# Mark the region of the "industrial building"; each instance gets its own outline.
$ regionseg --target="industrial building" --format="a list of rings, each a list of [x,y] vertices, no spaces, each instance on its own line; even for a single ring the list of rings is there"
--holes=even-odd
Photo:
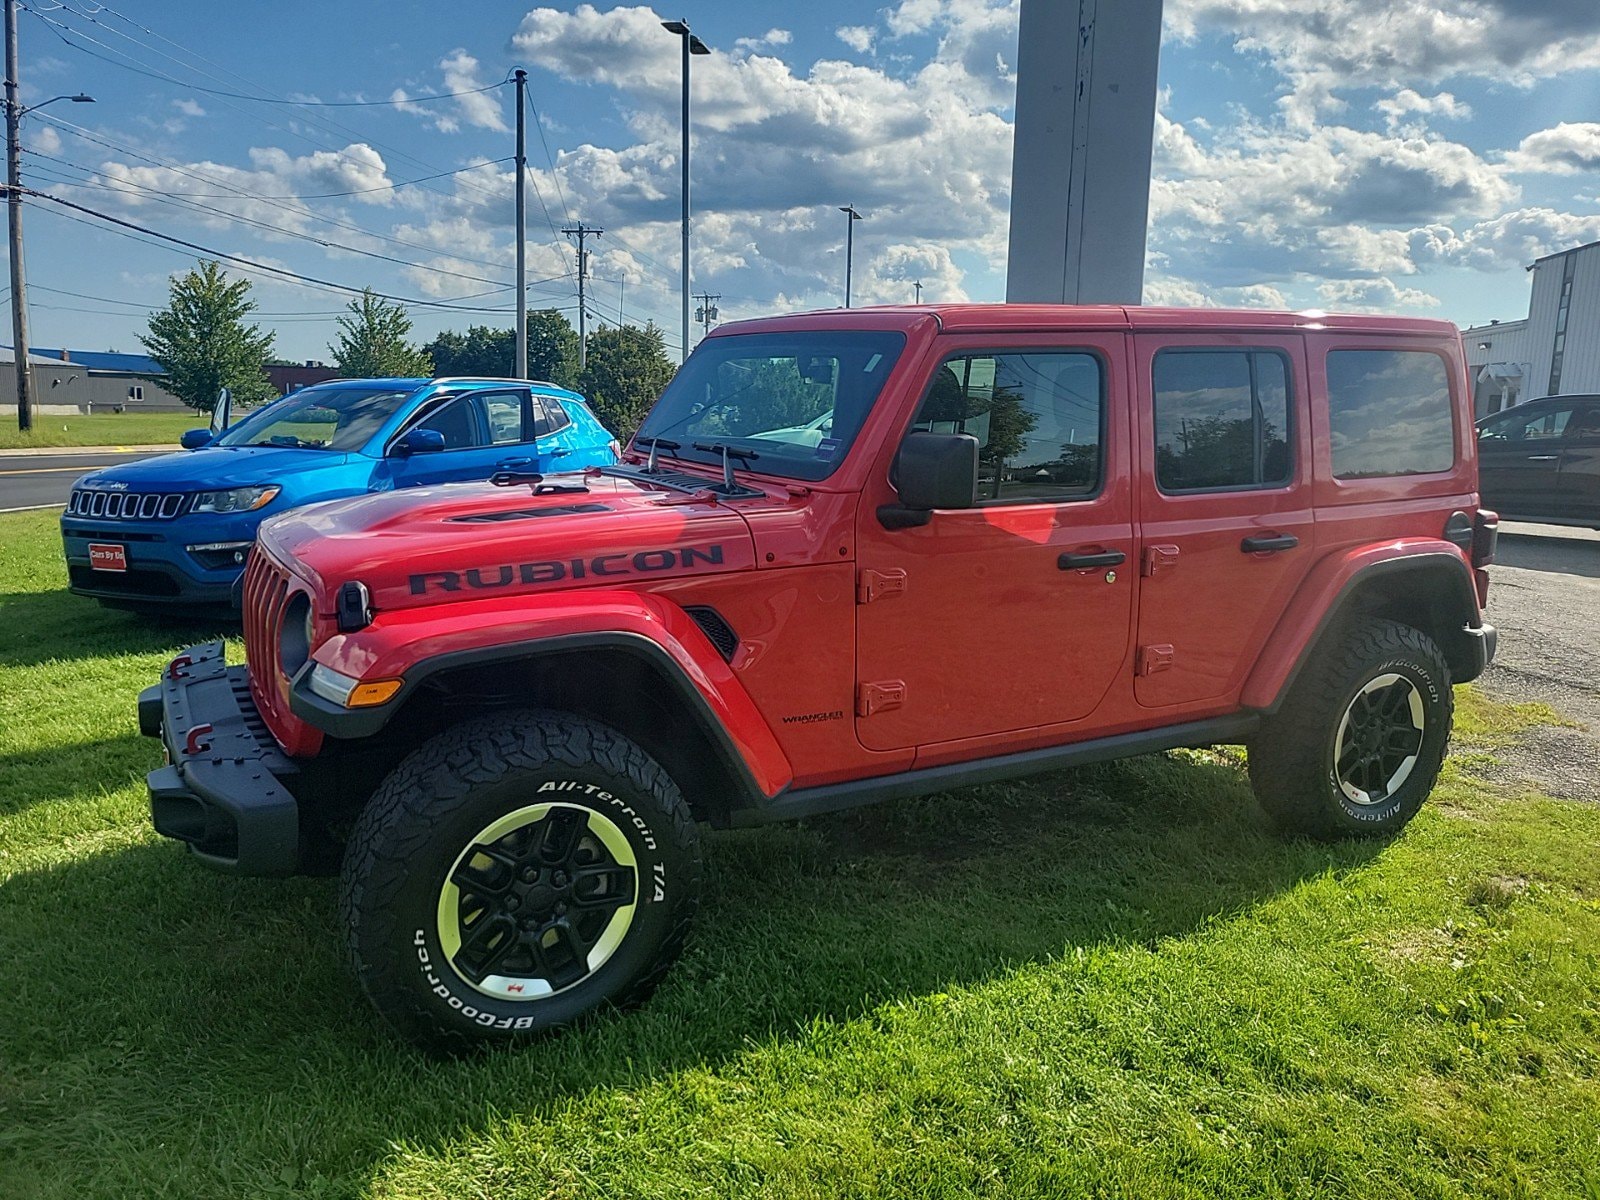
[[[1468,366],[1474,383],[1476,414],[1480,417],[1544,395],[1600,393],[1600,241],[1541,257],[1528,268],[1533,280],[1528,315],[1522,320],[1496,322],[1463,330]]]

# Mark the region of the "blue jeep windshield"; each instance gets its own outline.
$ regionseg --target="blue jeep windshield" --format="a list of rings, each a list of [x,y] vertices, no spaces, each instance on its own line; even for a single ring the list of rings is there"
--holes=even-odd
[[[300,390],[253,413],[221,434],[212,444],[223,446],[278,446],[352,452],[362,448],[416,388],[338,387],[313,387]]]
[[[727,444],[734,464],[758,473],[808,480],[825,479],[843,462],[905,344],[904,334],[890,331],[801,331],[707,339],[699,346],[670,383],[638,431],[634,443],[644,450],[651,438],[663,438],[662,455],[720,466],[721,451],[697,449],[695,443]]]

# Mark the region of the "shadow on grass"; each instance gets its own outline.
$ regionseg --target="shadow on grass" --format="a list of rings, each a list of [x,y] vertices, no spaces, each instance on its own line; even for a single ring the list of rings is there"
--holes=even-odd
[[[64,587],[50,591],[0,594],[0,666],[27,667],[45,663],[164,652],[220,637],[239,636],[240,626],[236,613],[218,607],[134,612],[104,607],[92,599],[72,594]]]
[[[13,877],[0,891],[0,957],[16,985],[0,995],[0,1056],[15,1072],[13,1161],[48,1160],[84,1126],[134,1156],[121,1168],[154,1176],[177,1156],[202,1152],[212,1165],[183,1176],[196,1192],[273,1177],[285,1144],[264,1132],[293,1121],[301,1166],[358,1189],[401,1144],[437,1146],[484,1129],[511,1112],[535,1118],[594,1088],[635,1087],[695,1066],[724,1064],[763,1041],[800,1036],[818,1021],[849,1021],[884,1005],[976,983],[1086,947],[1153,946],[1249,908],[1311,876],[1357,869],[1382,849],[1372,844],[1281,843],[1265,833],[1237,766],[1211,759],[1155,756],[879,807],[790,827],[707,835],[707,894],[689,950],[656,997],[639,1012],[608,1014],[519,1050],[458,1062],[430,1062],[384,1034],[342,965],[331,880],[237,880],[206,873],[170,845],[143,845]],[[160,1111],[161,1148],[149,1147],[151,1111]]]
[[[161,763],[160,743],[133,732],[121,736],[0,755],[0,817],[18,815],[34,807],[108,789],[114,790],[138,780]],[[133,698],[129,698],[128,725],[135,725]]]

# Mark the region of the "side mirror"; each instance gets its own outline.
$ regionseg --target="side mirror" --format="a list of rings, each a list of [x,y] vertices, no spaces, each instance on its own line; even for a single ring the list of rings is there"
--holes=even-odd
[[[933,509],[957,509],[974,507],[976,500],[979,443],[974,435],[913,432],[903,442],[895,462],[895,485],[902,503],[879,508],[878,517],[886,529],[919,526],[927,523]]]
[[[224,387],[220,390],[212,412],[211,431],[213,435],[223,432],[228,428],[231,420],[231,389]]]
[[[417,454],[443,451],[446,447],[444,435],[436,430],[424,428],[414,428],[401,437],[392,447],[392,455],[404,458]]]
[[[180,438],[180,446],[186,450],[192,450],[200,448],[208,444],[213,440],[214,434],[211,429],[191,429],[183,433]]]

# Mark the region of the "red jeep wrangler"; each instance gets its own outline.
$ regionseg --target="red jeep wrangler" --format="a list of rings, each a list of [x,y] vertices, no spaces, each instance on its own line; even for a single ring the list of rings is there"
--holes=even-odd
[[[1452,684],[1478,676],[1496,647],[1482,616],[1497,519],[1478,508],[1471,400],[1457,330],[1444,322],[1304,314],[1042,306],[950,306],[834,311],[728,324],[703,341],[646,418],[621,465],[545,479],[505,470],[495,481],[341,500],[289,513],[263,526],[243,581],[247,666],[226,666],[220,642],[186,651],[140,699],[141,724],[171,755],[148,779],[154,824],[209,865],[244,874],[290,874],[342,860],[341,909],[358,980],[385,1018],[414,1041],[449,1047],[514,1038],[648,995],[679,951],[698,901],[698,825],[743,826],[1167,748],[1242,741],[1259,802],[1286,831],[1325,837],[1393,835],[1414,815],[1436,780],[1452,723]]]

